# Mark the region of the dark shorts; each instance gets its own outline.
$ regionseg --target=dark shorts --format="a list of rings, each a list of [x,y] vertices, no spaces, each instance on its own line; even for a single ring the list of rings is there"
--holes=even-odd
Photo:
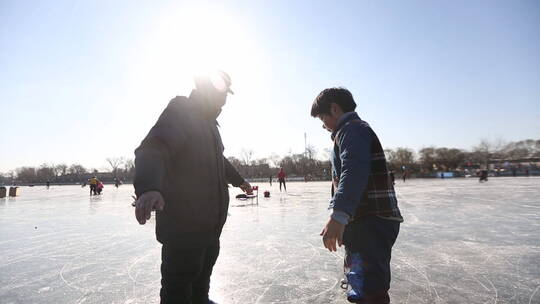
[[[343,239],[346,251],[345,264],[345,273],[350,285],[355,283],[358,297],[369,300],[367,301],[359,301],[356,303],[389,303],[388,292],[390,288],[391,274],[390,264],[392,247],[398,235],[400,226],[400,222],[379,218],[381,217],[372,216],[356,220],[348,224],[345,230]]]

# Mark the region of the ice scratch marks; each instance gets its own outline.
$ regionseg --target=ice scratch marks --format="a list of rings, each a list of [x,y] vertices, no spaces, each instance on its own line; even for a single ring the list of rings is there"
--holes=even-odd
[[[494,292],[493,303],[496,304],[498,300],[498,291],[496,287],[495,287],[493,283],[487,276],[483,276],[489,283],[493,289]]]
[[[531,304],[534,302],[532,302],[534,298],[536,293],[537,293],[540,288],[540,284],[539,286],[537,286],[535,290],[532,293],[529,299],[529,304]],[[536,302],[535,303],[540,303],[540,301]]]
[[[137,279],[138,274],[134,277],[132,274],[132,271],[135,265],[136,265],[142,260],[154,254],[154,252],[150,251],[149,252],[143,255],[138,258],[136,258],[134,262],[130,264],[130,265],[128,268],[128,277],[136,284],[140,284],[146,286],[152,285],[150,284],[144,284],[140,283]]]
[[[73,284],[66,279],[64,275],[64,273],[66,270],[66,269],[71,262],[68,262],[64,264],[59,273],[59,275],[62,280],[67,286],[76,290],[84,294],[90,290],[86,289],[79,287],[74,284]]]
[[[273,282],[267,286],[262,293],[258,296],[256,300],[256,304],[257,304],[261,303],[261,299],[262,300],[264,296],[268,291],[274,284]]]
[[[427,273],[427,269],[425,272],[421,271],[418,267],[415,266],[411,260],[406,258],[402,251],[398,249],[394,249],[397,250],[395,251],[400,253],[400,257],[397,257],[400,261],[411,268],[421,276],[426,282],[426,289],[429,294],[430,298],[435,298],[435,303],[437,303],[442,300],[439,295],[439,294],[435,285],[430,279]],[[409,293],[407,297],[407,300],[410,296],[410,290]],[[411,281],[411,283],[415,284],[415,283]]]
[[[335,279],[333,284],[329,288],[325,289],[318,293],[307,296],[289,300],[281,301],[279,302],[282,303],[306,303],[306,300],[308,300],[316,298],[333,290],[336,288],[339,280]]]

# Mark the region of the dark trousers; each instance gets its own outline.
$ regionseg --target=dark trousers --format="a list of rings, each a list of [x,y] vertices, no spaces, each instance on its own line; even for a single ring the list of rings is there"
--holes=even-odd
[[[161,304],[208,304],[209,300],[208,295],[212,270],[219,254],[219,239],[207,245],[190,245],[188,246],[184,243],[164,243],[162,247],[162,256],[161,273],[162,275],[160,296],[161,298]]]
[[[284,177],[283,179],[281,178],[280,177],[279,182],[280,192],[282,189],[282,185],[283,185],[285,192],[286,190],[286,183]]]
[[[90,195],[93,195],[91,194],[95,195],[97,194],[96,189],[97,185],[93,184],[90,184]]]
[[[399,233],[400,222],[381,218],[376,216],[370,216],[364,218],[358,219],[351,222],[347,225],[344,233],[343,240],[346,250],[346,263],[347,257],[357,253],[362,262],[361,269],[358,273],[361,277],[356,278],[362,282],[361,293],[364,297],[355,303],[378,304],[387,304],[390,300],[388,294],[390,288],[391,274],[390,264],[392,248]]]

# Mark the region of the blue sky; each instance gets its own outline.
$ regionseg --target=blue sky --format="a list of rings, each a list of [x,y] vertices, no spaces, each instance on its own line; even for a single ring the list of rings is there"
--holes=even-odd
[[[308,116],[311,103],[318,92],[327,87],[344,86],[351,90],[357,102],[359,115],[372,125],[386,148],[405,147],[417,149],[430,145],[469,148],[483,139],[503,139],[509,141],[540,137],[540,1],[223,1],[216,3],[199,1],[0,1],[0,128],[3,145],[0,154],[0,173],[25,165],[38,165],[42,163],[81,163],[87,167],[106,168],[105,158],[118,156],[133,157],[133,151],[171,98],[189,93],[192,86],[191,75],[201,67],[219,67],[231,73],[236,94],[229,99],[220,120],[227,155],[240,155],[242,149],[253,150],[257,157],[303,152],[305,131],[309,143],[316,147],[321,158],[331,143],[320,122]]]

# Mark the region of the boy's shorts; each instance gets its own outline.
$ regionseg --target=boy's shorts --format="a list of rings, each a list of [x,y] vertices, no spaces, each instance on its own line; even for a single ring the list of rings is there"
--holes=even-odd
[[[390,287],[391,274],[390,268],[391,250],[399,232],[400,222],[381,218],[376,216],[370,216],[353,221],[346,226],[343,238],[346,251],[344,267],[346,277],[349,285],[348,300],[355,303],[389,303],[388,291]]]

